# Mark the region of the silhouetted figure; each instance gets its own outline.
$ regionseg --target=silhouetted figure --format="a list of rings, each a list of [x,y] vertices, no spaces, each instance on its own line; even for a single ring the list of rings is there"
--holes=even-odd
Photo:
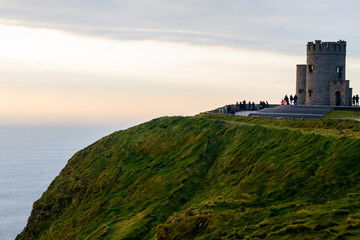
[[[266,103],[266,108],[269,108],[269,104],[267,100]]]
[[[356,98],[356,105],[359,105],[359,95],[357,93]]]
[[[294,96],[294,105],[297,105],[298,98],[296,94]]]
[[[285,101],[288,106],[289,104],[289,99],[287,95],[285,95],[284,100]]]
[[[243,110],[246,110],[246,102],[247,101],[243,100]]]
[[[252,110],[255,110],[255,104],[253,100],[252,105]]]
[[[290,96],[290,105],[292,105],[293,100],[293,96],[291,94]]]
[[[260,101],[259,108],[260,110],[265,108],[266,106],[265,102],[264,101]]]

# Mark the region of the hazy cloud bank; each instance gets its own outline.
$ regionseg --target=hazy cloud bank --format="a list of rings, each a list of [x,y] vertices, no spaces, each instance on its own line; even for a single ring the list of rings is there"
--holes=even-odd
[[[221,0],[176,1],[154,0],[150,1],[140,0],[124,1],[108,0],[104,1],[86,0],[73,1],[67,0],[56,0],[52,1],[38,0],[5,0],[0,2],[0,14],[2,22],[36,27],[57,29],[74,33],[123,40],[156,40],[225,46],[274,51],[293,54],[303,54],[305,42],[317,39],[334,41],[342,38],[349,42],[352,56],[360,56],[360,47],[356,43],[360,43],[360,34],[356,28],[360,23],[357,10],[360,6],[360,2],[351,0],[340,2],[332,0],[308,1],[262,0],[257,1]]]

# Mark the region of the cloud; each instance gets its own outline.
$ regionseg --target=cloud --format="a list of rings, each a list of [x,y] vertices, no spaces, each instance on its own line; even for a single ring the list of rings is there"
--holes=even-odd
[[[356,11],[360,6],[360,2],[352,0],[340,3],[333,0],[310,1],[260,0],[256,1],[222,0],[175,1],[165,0],[135,0],[129,1],[109,0],[105,1],[85,0],[72,1],[68,0],[56,0],[52,1],[38,0],[6,0],[1,1],[0,14],[2,21],[37,27],[57,29],[74,33],[124,40],[160,40],[198,44],[217,45],[275,51],[294,54],[302,54],[304,50],[304,43],[317,39],[333,41],[343,38],[352,44],[355,56],[360,56],[360,48],[353,43],[360,42],[360,35],[355,28],[360,22]]]
[[[284,94],[293,92],[295,85],[295,64],[305,63],[305,43],[317,39],[332,41],[343,39],[348,41],[348,76],[350,80],[359,78],[359,67],[360,47],[356,45],[360,39],[357,28],[360,19],[357,15],[358,3],[354,1],[339,3],[332,0],[311,2],[305,1],[258,0],[254,2],[237,0],[199,0],[195,1],[137,0],[128,1],[58,0],[49,1],[37,0],[0,0],[0,34],[2,38],[0,53],[2,88],[0,96],[0,108],[3,114],[0,122],[31,119],[45,121],[89,121],[119,121],[124,118],[148,119],[166,114],[193,114],[239,100],[267,100],[276,104]],[[355,81],[350,84],[355,89],[359,89],[359,84]],[[96,120],[100,115],[104,118]]]

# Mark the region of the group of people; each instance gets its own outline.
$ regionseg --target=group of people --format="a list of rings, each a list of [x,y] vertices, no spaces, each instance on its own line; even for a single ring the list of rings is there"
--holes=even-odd
[[[224,110],[229,114],[235,114],[236,112],[243,111],[250,111],[258,109],[263,109],[269,107],[269,105],[268,101],[260,101],[260,103],[258,105],[253,101],[246,102],[245,100],[239,102],[237,101],[235,105],[227,105]]]
[[[281,105],[297,105],[298,98],[296,94],[293,97],[291,94],[289,98],[286,94],[284,98],[284,99],[281,100]]]
[[[266,108],[270,107],[269,106],[269,105],[268,101],[264,102],[266,101],[260,101],[259,108],[259,110]]]
[[[284,99],[281,100],[281,105],[297,105],[298,98],[296,94],[293,97],[291,94],[289,98],[286,94],[284,98]],[[352,105],[360,106],[359,105],[359,95],[357,94],[352,97]]]
[[[223,108],[216,110],[221,113],[234,114],[237,112],[242,111],[260,110],[269,107],[269,105],[268,101],[262,101],[257,105],[252,101],[247,102],[245,100],[241,101],[235,103],[237,104],[228,105]],[[285,96],[281,101],[281,105],[297,105],[298,101],[298,98],[296,94],[294,96],[292,95],[291,94],[289,98],[286,94]],[[355,105],[359,106],[359,95],[354,95],[352,98],[352,104]]]
[[[360,106],[359,105],[359,95],[357,94],[358,95],[354,95],[352,98],[352,105]]]

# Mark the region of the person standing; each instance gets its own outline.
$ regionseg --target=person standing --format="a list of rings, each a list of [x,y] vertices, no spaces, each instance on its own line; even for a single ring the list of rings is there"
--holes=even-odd
[[[227,105],[227,114],[231,114],[231,106],[229,105]]]
[[[294,105],[297,105],[297,102],[298,98],[296,94],[294,96]]]
[[[290,105],[292,105],[293,100],[293,96],[291,94],[290,96]]]
[[[287,95],[285,95],[284,100],[285,101],[288,106],[289,104],[289,99]]]

